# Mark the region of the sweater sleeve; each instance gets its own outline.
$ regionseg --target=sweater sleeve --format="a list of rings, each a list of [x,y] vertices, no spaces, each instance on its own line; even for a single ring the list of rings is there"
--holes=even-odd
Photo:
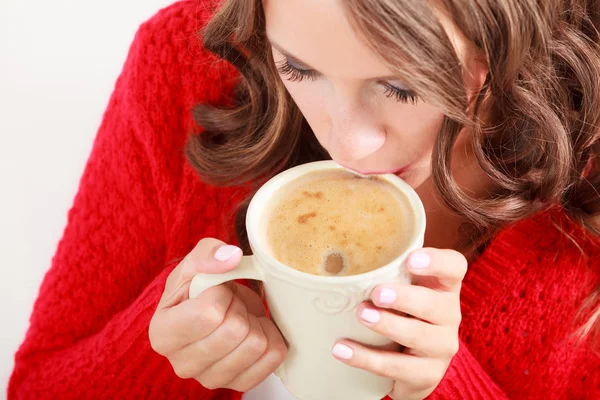
[[[240,394],[230,391],[209,391],[194,380],[184,380],[177,377],[167,360],[151,349],[148,337],[148,325],[164,288],[166,277],[176,264],[165,258],[167,243],[165,235],[164,200],[159,196],[153,171],[156,167],[146,137],[150,134],[139,99],[148,93],[140,94],[138,82],[147,80],[139,65],[140,54],[146,54],[146,38],[138,31],[99,128],[72,207],[68,215],[68,222],[36,300],[26,337],[15,357],[15,366],[8,388],[8,399],[108,399],[141,398],[164,399],[169,398],[220,399],[239,398]]]
[[[503,391],[491,378],[484,370],[468,349],[463,341],[460,341],[459,350],[452,360],[444,378],[436,389],[427,399],[430,400],[493,400],[498,400],[509,399]]]

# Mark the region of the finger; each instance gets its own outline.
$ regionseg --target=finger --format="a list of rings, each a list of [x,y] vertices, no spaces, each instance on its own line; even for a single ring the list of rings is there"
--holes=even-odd
[[[249,332],[245,339],[231,352],[213,364],[205,370],[196,379],[209,389],[219,388],[228,386],[239,374],[247,369],[255,363],[264,353],[267,349],[268,344],[268,340],[257,317],[252,315],[248,315],[249,327]]]
[[[403,386],[415,390],[419,390],[437,385],[445,373],[447,366],[445,362],[439,360],[409,355],[397,352],[369,348],[354,342],[343,340],[335,344],[332,351],[334,357],[348,365],[365,370],[374,374],[392,379]]]
[[[169,308],[157,310],[150,323],[149,331],[150,341],[154,350],[163,355],[167,355],[188,345],[208,336],[221,325],[235,297],[231,287],[224,285],[220,285],[208,289],[197,298],[188,300]]]
[[[399,315],[384,309],[379,309],[364,302],[358,307],[357,312],[359,320],[362,324],[399,344],[411,349],[413,353],[426,357],[439,357],[448,359],[454,356],[458,350],[458,326],[440,326],[431,324],[417,319]]]
[[[239,374],[227,387],[238,391],[245,392],[252,389],[262,382],[281,365],[287,354],[287,347],[281,334],[272,321],[265,317],[261,317],[258,319],[267,338],[268,344],[267,349],[259,359],[249,368]]]
[[[467,270],[467,261],[463,255],[457,251],[445,249],[424,248],[414,252],[408,257],[407,264],[413,279],[413,283],[420,286],[425,286],[437,290],[459,292],[461,284]]]
[[[247,311],[241,300],[234,296],[232,303],[226,314],[222,323],[210,334],[204,338],[188,345],[168,355],[169,360],[174,367],[177,375],[183,378],[192,378],[200,375],[210,366],[230,353],[241,344],[247,336],[250,328]]]
[[[186,256],[172,272],[167,279],[163,295],[159,302],[158,309],[167,308],[188,299],[189,286],[192,279],[197,273],[223,273],[231,270],[239,265],[242,255],[242,251],[238,247],[225,244],[225,243],[216,239],[208,238],[201,239],[193,250]]]
[[[258,317],[262,316],[266,316],[265,307],[261,298],[255,291],[248,287],[240,284],[236,283],[237,289],[236,294],[243,302],[247,306],[248,312]]]
[[[371,295],[371,299],[376,306],[380,308],[392,309],[399,312],[404,313],[436,325],[459,325],[461,321],[460,299],[458,294],[453,292],[440,292],[426,287],[413,285],[394,283],[382,284],[375,288]]]

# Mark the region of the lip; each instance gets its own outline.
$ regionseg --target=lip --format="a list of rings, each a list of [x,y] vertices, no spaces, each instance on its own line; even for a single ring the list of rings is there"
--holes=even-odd
[[[404,166],[404,167],[400,169],[395,172],[392,173],[396,175],[398,176],[401,176],[403,174],[408,170],[409,166]]]
[[[349,167],[338,162],[341,166],[345,168],[353,171],[362,175],[378,175],[393,174],[398,176],[404,173],[409,167],[409,165],[403,167],[399,169],[394,170],[380,171],[362,171]]]
[[[406,172],[410,170],[410,166],[406,166],[408,167],[405,167],[401,170],[396,173],[395,175],[401,179],[404,180],[408,179],[407,178]],[[410,176],[409,174],[408,176]]]

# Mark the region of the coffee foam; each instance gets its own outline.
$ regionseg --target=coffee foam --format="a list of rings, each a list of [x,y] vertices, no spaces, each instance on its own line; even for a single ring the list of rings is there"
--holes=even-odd
[[[344,170],[330,170],[311,173],[288,184],[275,194],[267,211],[268,218],[266,235],[269,248],[273,256],[281,262],[301,271],[318,275],[353,275],[363,273],[385,265],[405,251],[413,235],[414,217],[407,199],[397,188],[379,178],[363,178]]]

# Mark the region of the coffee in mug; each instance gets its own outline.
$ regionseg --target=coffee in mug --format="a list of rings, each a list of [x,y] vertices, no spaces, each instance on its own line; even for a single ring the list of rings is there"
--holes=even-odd
[[[384,266],[405,252],[413,239],[414,218],[411,205],[403,194],[389,182],[378,177],[364,177],[346,170],[333,169],[311,173],[286,184],[276,193],[266,212],[268,216],[266,238],[273,257],[285,265],[303,272],[319,275],[332,275],[343,276],[361,274]]]

